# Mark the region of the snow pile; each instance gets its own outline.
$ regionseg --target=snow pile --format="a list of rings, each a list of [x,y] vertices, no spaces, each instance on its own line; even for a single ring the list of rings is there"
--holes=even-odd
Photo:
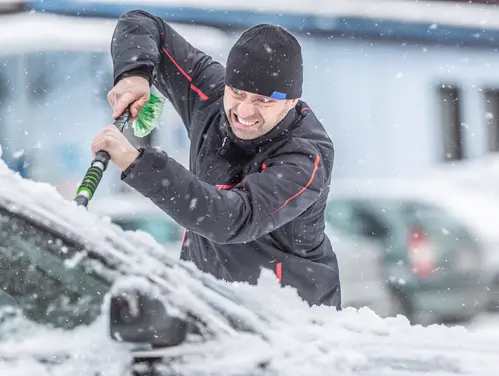
[[[221,335],[217,339],[202,343],[191,342],[172,349],[158,350],[153,354],[179,360],[165,365],[165,369],[184,375],[221,375],[235,375],[260,374],[302,376],[317,375],[402,375],[406,373],[412,375],[495,375],[499,362],[498,352],[499,338],[470,333],[462,327],[448,328],[441,326],[422,327],[410,325],[404,317],[382,319],[368,309],[346,309],[340,313],[325,307],[310,308],[296,298],[291,290],[279,288],[273,276],[264,272],[258,289],[244,284],[227,285],[222,282],[218,283],[242,296],[246,306],[240,307],[242,321],[253,316],[248,307],[258,311],[262,317],[259,334],[237,333],[233,335]],[[7,342],[0,342],[0,374],[18,375],[31,374],[43,375],[90,374],[98,369],[105,374],[117,375],[125,367],[129,359],[125,351],[106,337],[107,327],[100,321],[90,327],[77,329],[74,333],[54,331],[31,327]],[[177,269],[174,276],[185,281],[187,277]]]
[[[241,299],[239,321],[251,324],[265,341],[253,348],[246,346],[244,354],[257,360],[274,374],[291,375],[310,375],[349,374],[360,371],[369,375],[384,375],[399,374],[402,370],[421,375],[431,373],[442,375],[460,373],[474,375],[492,375],[499,364],[498,348],[499,338],[469,332],[463,327],[449,328],[435,325],[429,327],[411,326],[406,318],[401,316],[383,319],[367,308],[358,310],[348,309],[339,312],[327,307],[309,307],[297,297],[294,290],[280,287],[271,272],[263,272],[257,288],[242,283],[225,286]],[[175,369],[190,374],[210,370],[211,360],[221,356],[218,352],[220,347],[212,348],[210,344],[202,350],[208,352],[192,354],[193,361]],[[241,356],[237,348],[230,350],[230,345],[223,360]],[[243,374],[237,365],[226,364],[228,374]],[[188,282],[179,269],[175,269],[176,278]],[[197,290],[196,283],[190,283],[186,290]],[[219,346],[226,346],[223,340]],[[227,312],[231,311],[232,307],[227,307]],[[163,354],[172,354],[167,350]]]
[[[407,373],[414,375],[495,375],[499,366],[499,337],[470,332],[461,327],[449,328],[437,326],[427,327],[413,326],[403,317],[382,319],[369,309],[336,311],[329,307],[309,307],[291,287],[282,288],[271,271],[263,271],[257,287],[242,283],[227,284],[203,273],[189,263],[175,261],[164,248],[143,233],[127,232],[66,200],[51,185],[22,179],[0,163],[0,202],[14,211],[24,213],[86,242],[91,250],[106,258],[117,270],[108,272],[117,278],[113,293],[132,287],[157,294],[160,290],[172,313],[196,315],[207,325],[206,332],[210,339],[204,342],[192,338],[180,347],[156,351],[175,360],[163,366],[185,375],[220,375],[265,374],[293,376],[326,375],[401,375]],[[128,360],[125,346],[111,341],[108,336],[107,307],[103,307],[103,316],[92,325],[67,332],[52,330],[21,321],[5,321],[0,326],[0,375],[95,375],[98,369],[104,375],[120,375]]]
[[[0,328],[0,375],[25,376],[33,376],[98,375],[122,375],[125,365],[130,359],[125,347],[113,342],[106,336],[107,329],[104,317],[99,318],[89,327],[83,326],[69,332],[47,328],[29,321],[19,315],[14,314],[8,319],[3,318]]]

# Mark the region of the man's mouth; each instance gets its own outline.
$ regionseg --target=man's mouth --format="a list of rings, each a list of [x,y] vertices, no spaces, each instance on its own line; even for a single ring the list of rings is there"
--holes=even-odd
[[[241,127],[251,127],[258,123],[258,120],[249,121],[241,118],[236,114],[234,113],[232,113],[233,120],[236,126]]]

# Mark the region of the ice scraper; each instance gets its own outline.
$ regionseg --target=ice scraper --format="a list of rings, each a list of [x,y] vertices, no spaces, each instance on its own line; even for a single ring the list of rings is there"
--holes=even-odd
[[[74,201],[81,206],[87,207],[88,203],[92,198],[97,188],[108,165],[110,158],[109,154],[104,151],[98,151],[86,173],[77,191]],[[164,109],[165,99],[158,90],[151,86],[151,91],[150,98],[147,104],[141,109],[139,118],[132,124],[134,135],[138,137],[144,137],[150,133],[157,125]],[[127,109],[114,121],[114,125],[122,132],[130,125],[130,118],[129,109]]]

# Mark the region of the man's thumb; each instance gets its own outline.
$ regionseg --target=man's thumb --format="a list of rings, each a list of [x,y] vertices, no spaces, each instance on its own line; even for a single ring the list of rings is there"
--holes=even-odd
[[[143,107],[147,104],[148,100],[145,96],[142,96],[141,98],[134,103],[131,107],[131,114],[133,118],[138,117],[139,113]]]

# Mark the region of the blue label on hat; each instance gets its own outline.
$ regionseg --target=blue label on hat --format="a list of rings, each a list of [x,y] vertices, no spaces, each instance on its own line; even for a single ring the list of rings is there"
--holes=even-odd
[[[286,95],[287,94],[275,91],[274,91],[270,97],[270,98],[279,100],[283,100],[286,99]]]

